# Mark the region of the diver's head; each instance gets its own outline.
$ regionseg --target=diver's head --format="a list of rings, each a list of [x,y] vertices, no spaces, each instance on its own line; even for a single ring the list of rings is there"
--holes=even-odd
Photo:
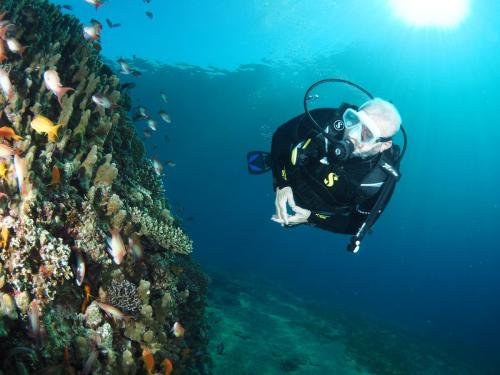
[[[392,146],[392,138],[399,130],[402,122],[400,114],[393,104],[379,98],[375,98],[366,102],[356,111],[349,107],[344,113],[343,117],[345,128],[344,139],[352,143],[353,147],[352,155],[361,158],[366,158],[381,153]]]

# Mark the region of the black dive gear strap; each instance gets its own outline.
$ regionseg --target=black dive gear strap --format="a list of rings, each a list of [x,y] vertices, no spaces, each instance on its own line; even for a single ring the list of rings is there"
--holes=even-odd
[[[382,169],[387,175],[387,179],[384,184],[377,200],[365,220],[361,225],[355,235],[351,237],[349,244],[347,246],[347,250],[357,254],[360,247],[361,242],[367,233],[369,233],[371,228],[382,212],[385,208],[394,190],[396,183],[401,177],[399,170],[399,165],[398,161],[396,162],[396,167],[388,162],[386,158],[383,157],[380,161],[378,167]],[[399,152],[399,147],[394,145],[394,159],[398,160]]]
[[[364,236],[368,233],[372,226],[380,215],[383,209],[388,202],[388,197],[389,199],[391,191],[394,187],[396,182],[396,177],[389,177],[385,184],[381,193],[374,206],[371,210],[367,218],[360,227],[355,235],[351,237],[349,244],[347,246],[347,250],[357,254]]]

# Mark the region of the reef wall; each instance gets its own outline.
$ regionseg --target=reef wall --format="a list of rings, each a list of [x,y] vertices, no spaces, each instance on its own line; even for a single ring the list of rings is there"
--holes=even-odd
[[[169,211],[161,178],[155,171],[127,113],[130,109],[130,98],[120,92],[119,78],[101,60],[96,43],[84,38],[83,27],[76,18],[62,14],[57,6],[41,0],[1,0],[0,5],[0,111],[0,172],[0,374],[46,373],[119,374],[170,373],[169,367],[173,364],[173,374],[209,374],[205,323],[203,317],[207,279],[191,258],[192,242]],[[62,86],[73,87],[58,98],[46,82],[46,71],[57,71]],[[109,109],[92,101],[94,95],[107,97],[114,105]]]

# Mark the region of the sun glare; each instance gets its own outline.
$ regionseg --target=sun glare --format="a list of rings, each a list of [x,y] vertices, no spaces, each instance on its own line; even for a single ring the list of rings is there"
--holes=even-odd
[[[417,27],[431,27],[452,28],[457,26],[465,19],[469,12],[469,0],[389,0],[390,5],[395,15],[407,23]]]

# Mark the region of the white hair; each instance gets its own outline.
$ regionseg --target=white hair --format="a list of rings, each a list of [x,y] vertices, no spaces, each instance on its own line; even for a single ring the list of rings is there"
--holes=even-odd
[[[389,133],[385,136],[392,136],[398,132],[400,128],[402,121],[401,117],[398,111],[395,106],[391,103],[379,98],[375,98],[364,103],[359,109],[359,111],[363,111],[369,116],[380,126],[382,131]]]

